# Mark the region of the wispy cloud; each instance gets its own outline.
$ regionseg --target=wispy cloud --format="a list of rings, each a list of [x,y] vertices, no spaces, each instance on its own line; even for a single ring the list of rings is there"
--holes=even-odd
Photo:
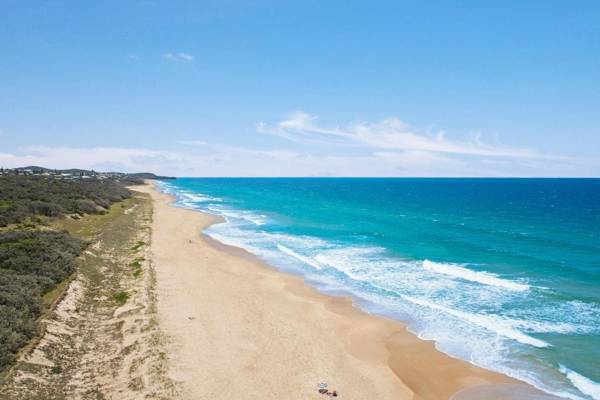
[[[189,53],[183,52],[170,52],[163,54],[163,58],[173,61],[178,61],[191,62],[195,60],[195,56]]]
[[[281,141],[262,136],[262,148],[257,140],[253,146],[245,147],[239,143],[217,143],[211,137],[177,141],[168,150],[116,147],[60,147],[38,146],[21,148],[14,153],[0,153],[0,167],[38,165],[54,168],[74,167],[98,170],[145,171],[168,175],[188,176],[427,176],[597,176],[600,166],[597,160],[583,160],[544,154],[532,149],[520,148],[488,143],[476,134],[464,139],[451,138],[443,133],[421,132],[393,118],[374,123],[347,124],[343,127],[322,125],[315,116],[297,111],[276,124],[259,124],[257,130],[286,139]],[[279,142],[277,149],[272,147]]]
[[[287,150],[266,150],[250,148],[205,142],[206,141],[195,140],[190,141],[179,141],[178,143],[183,145],[207,148],[216,152],[222,155],[237,156],[241,155],[250,156],[274,158],[289,158],[298,157],[299,153]]]
[[[289,117],[273,125],[259,123],[257,127],[258,131],[275,135],[294,142],[303,143],[313,143],[325,145],[344,145],[361,146],[375,150],[396,151],[412,151],[477,156],[540,159],[564,159],[564,157],[540,153],[535,150],[490,144],[483,141],[480,135],[474,135],[468,139],[461,140],[448,138],[442,130],[433,134],[418,131],[397,118],[390,118],[374,123],[360,123],[350,124],[344,127],[325,127],[318,124],[318,117],[299,111],[289,115]]]
[[[127,58],[132,61],[136,61],[140,59],[140,58],[137,54],[131,53],[132,54],[128,54]]]
[[[160,174],[182,176],[589,176],[597,175],[599,164],[581,165],[567,162],[542,159],[467,157],[461,158],[455,154],[410,150],[379,150],[369,153],[351,154],[343,152],[335,155],[331,152],[319,154],[282,149],[260,149],[199,141],[180,141],[177,150],[163,150],[139,148],[107,147],[25,147],[17,153],[0,152],[0,167],[16,167],[30,165],[38,165],[53,168],[82,168],[102,171],[153,172]]]
[[[156,150],[134,148],[104,147],[80,148],[64,147],[29,146],[23,149],[24,154],[0,153],[0,165],[4,167],[16,167],[30,165],[37,165],[52,168],[81,168],[105,170],[117,169],[126,172],[138,171],[140,167],[151,168],[162,168],[167,162],[177,162],[180,158],[176,153]]]

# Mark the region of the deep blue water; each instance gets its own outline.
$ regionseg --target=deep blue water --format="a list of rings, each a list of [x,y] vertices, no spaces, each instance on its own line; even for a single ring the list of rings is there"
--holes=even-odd
[[[435,340],[438,348],[446,353],[527,381],[544,390],[572,399],[600,399],[600,302],[600,179],[336,179],[322,178],[282,179],[216,179],[184,178],[161,183],[164,190],[178,196],[179,204],[225,217],[227,222],[210,227],[206,232],[217,240],[247,249],[276,267],[301,276],[325,293],[352,295],[360,308],[406,322],[411,330],[423,338]]]

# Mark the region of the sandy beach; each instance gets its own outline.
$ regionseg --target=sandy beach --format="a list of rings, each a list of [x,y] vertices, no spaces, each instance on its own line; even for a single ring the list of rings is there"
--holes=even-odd
[[[151,194],[154,202],[151,249],[157,282],[159,324],[167,337],[168,373],[178,387],[182,399],[320,399],[328,397],[318,392],[318,384],[324,382],[343,399],[474,399],[549,398],[518,381],[450,357],[436,350],[433,343],[421,340],[406,330],[402,324],[380,317],[369,315],[353,307],[350,299],[322,295],[298,278],[278,271],[264,264],[245,251],[220,244],[201,234],[202,229],[218,221],[214,216],[171,206],[172,198],[148,184],[135,189]]]

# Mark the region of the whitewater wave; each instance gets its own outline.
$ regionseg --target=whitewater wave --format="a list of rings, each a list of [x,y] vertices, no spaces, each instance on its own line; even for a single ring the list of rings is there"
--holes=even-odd
[[[201,194],[195,193],[180,192],[180,196],[187,200],[194,202],[222,202],[222,199]]]
[[[276,244],[276,246],[279,250],[288,255],[306,264],[311,266],[316,269],[320,270],[321,269],[321,265],[311,259],[311,258],[303,256],[297,253],[289,248],[284,246],[280,244]]]
[[[528,332],[541,333],[551,333],[566,334],[575,333],[582,334],[594,332],[595,327],[585,326],[569,323],[558,323],[546,322],[531,320],[512,320],[511,318],[510,322],[513,327],[522,329]]]
[[[600,400],[600,384],[560,364],[560,370],[578,390],[595,400]]]
[[[483,328],[498,335],[540,348],[551,347],[548,343],[530,336],[521,331],[535,333],[561,333],[580,332],[582,327],[575,324],[505,318],[462,311],[452,306],[438,304],[425,299],[423,295],[434,294],[441,288],[447,286],[447,282],[428,278],[420,273],[416,262],[404,262],[397,260],[388,260],[384,257],[383,249],[375,247],[337,247],[327,242],[317,238],[265,232],[251,232],[229,228],[227,233],[210,235],[229,244],[237,245],[256,254],[267,255],[272,259],[277,257],[277,250],[296,261],[320,271],[325,267],[330,267],[345,274],[351,279],[357,282],[364,282],[386,293],[392,293],[412,303],[447,314]],[[512,290],[523,291],[516,283],[495,278],[502,283],[492,280],[495,286],[508,287]],[[476,283],[481,283],[482,277],[489,278],[491,274],[474,272],[461,267],[459,271],[463,270],[477,274]],[[398,287],[390,286],[392,282],[401,281],[403,277],[405,282]],[[439,264],[427,260],[423,264]],[[452,279],[458,277],[453,269]],[[465,279],[471,282],[475,279]],[[475,291],[471,295],[481,292]],[[424,268],[429,271],[433,268]]]
[[[569,334],[600,334],[600,307],[592,303],[586,303],[582,301],[566,301],[568,302],[552,303],[545,302],[532,305],[526,308],[513,308],[505,311],[504,316],[514,322],[514,326],[527,332]]]
[[[371,275],[376,276],[379,271],[375,266],[375,255],[379,253],[379,248],[344,247],[346,248],[334,249],[319,252],[315,256],[315,260],[322,264],[343,272],[354,279],[364,281]]]
[[[499,287],[514,291],[526,291],[530,289],[529,285],[524,284],[500,278],[494,274],[486,272],[479,272],[471,270],[455,264],[440,263],[424,260],[422,264],[424,269],[434,272],[469,281],[491,286]]]
[[[550,344],[527,335],[507,325],[506,322],[498,318],[486,315],[474,314],[450,308],[421,299],[406,295],[402,295],[403,298],[415,304],[423,306],[446,313],[484,328],[497,334],[517,341],[523,344],[531,345],[540,348],[550,347]]]
[[[221,234],[217,232],[205,231],[205,234],[217,241],[227,245],[237,247],[259,256],[263,256],[267,254],[265,250],[258,245],[256,245],[248,241],[243,238],[238,238],[230,236],[232,235]]]
[[[257,226],[261,226],[267,224],[267,218],[265,215],[252,213],[247,211],[241,211],[212,206],[205,207],[208,211],[221,216],[235,219],[239,219],[247,221]]]
[[[275,243],[284,243],[289,246],[298,247],[306,249],[319,249],[323,248],[330,247],[330,244],[326,241],[315,237],[299,235],[292,235],[279,233],[265,232],[262,231],[257,233],[266,240],[271,241]]]

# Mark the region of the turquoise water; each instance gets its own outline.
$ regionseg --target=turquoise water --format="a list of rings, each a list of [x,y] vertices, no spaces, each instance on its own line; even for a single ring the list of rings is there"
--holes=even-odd
[[[307,282],[325,293],[352,295],[357,306],[367,311],[403,321],[420,337],[435,340],[437,348],[451,355],[526,381],[543,390],[571,399],[600,399],[600,210],[600,180],[585,179],[234,179],[185,178],[161,183],[163,189],[177,196],[180,205],[223,216],[227,222],[211,226],[205,233],[222,242],[244,248],[278,268],[304,277]]]

